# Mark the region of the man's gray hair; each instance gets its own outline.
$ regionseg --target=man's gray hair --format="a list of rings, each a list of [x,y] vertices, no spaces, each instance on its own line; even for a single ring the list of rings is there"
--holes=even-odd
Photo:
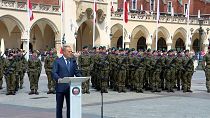
[[[71,46],[67,44],[65,44],[62,46],[62,50],[65,51],[67,49],[65,48],[69,48],[67,47],[71,48]]]

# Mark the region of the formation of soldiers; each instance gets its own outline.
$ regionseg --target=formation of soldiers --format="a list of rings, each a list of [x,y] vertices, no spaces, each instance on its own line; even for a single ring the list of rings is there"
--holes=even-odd
[[[125,92],[129,90],[142,93],[146,90],[149,90],[153,92],[160,92],[164,90],[168,92],[174,92],[175,89],[179,91],[183,89],[183,92],[191,92],[191,82],[192,76],[194,72],[194,68],[193,57],[190,55],[189,50],[182,51],[178,51],[170,50],[168,52],[164,51],[151,51],[150,49],[143,51],[136,51],[133,49],[119,49],[113,48],[108,50],[104,47],[94,47],[93,50],[88,50],[87,45],[83,50],[81,54],[78,58],[78,66],[84,76],[91,76],[91,83],[92,87],[101,92],[108,93],[108,89],[120,92]],[[38,94],[38,84],[42,66],[41,60],[38,58],[39,54],[37,51],[33,51],[31,58],[27,62],[24,57],[26,53],[22,50],[8,50],[3,54],[7,57],[1,56],[0,59],[0,89],[2,89],[3,77],[4,76],[6,81],[7,91],[6,95],[15,95],[16,91],[23,88],[23,78],[26,72],[27,72],[29,79],[31,92],[30,90],[29,95],[34,94]],[[55,81],[52,79],[51,74],[53,63],[58,57],[55,49],[51,49],[45,59],[44,67],[47,75],[48,81],[48,90],[47,94],[55,94]],[[207,62],[203,66],[206,73],[207,79],[207,85],[210,85],[208,76],[209,72],[209,68],[210,53],[208,53],[204,58],[204,62]],[[82,93],[90,93],[89,89],[90,85],[90,80],[82,83]],[[210,92],[210,86],[207,86],[208,92]]]
[[[91,80],[92,86],[97,90],[101,90],[101,92],[107,93],[109,88],[119,92],[125,92],[128,90],[139,92],[143,92],[145,90],[150,90],[153,92],[160,92],[165,89],[168,92],[173,92],[176,88],[179,92],[182,88],[183,92],[191,92],[191,82],[192,76],[194,72],[194,66],[193,59],[188,50],[175,52],[174,50],[169,50],[168,52],[164,51],[152,51],[149,49],[145,51],[138,51],[126,49],[127,50],[113,48],[108,50],[104,47],[98,47],[100,48],[95,47],[93,50],[89,51],[87,47],[84,47],[82,52],[79,58],[78,57],[78,62],[79,68],[84,76],[91,76]],[[89,82],[83,82],[83,93],[89,93]]]
[[[29,95],[34,94],[38,95],[38,85],[39,79],[41,72],[42,67],[41,60],[37,57],[39,57],[39,52],[37,51],[33,51],[28,61],[25,58],[26,53],[24,50],[18,49],[7,49],[4,53],[0,58],[0,89],[4,89],[2,88],[3,82],[3,76],[5,79],[6,85],[6,89],[7,91],[6,95],[15,95],[16,93],[19,89],[23,89],[24,77],[25,73],[27,72],[29,78],[30,86],[31,92],[30,90]]]

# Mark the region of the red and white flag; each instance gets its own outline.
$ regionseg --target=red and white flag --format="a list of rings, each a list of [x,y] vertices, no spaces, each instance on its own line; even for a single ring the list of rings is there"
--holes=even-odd
[[[30,0],[28,0],[28,9],[30,20],[31,22],[34,18],[32,9],[32,5]]]
[[[190,14],[189,15],[190,11],[190,0],[188,0],[187,8],[185,12],[185,17],[188,18],[189,18]]]
[[[111,2],[111,12],[114,12],[114,4],[113,0]]]
[[[127,0],[124,0],[124,22],[127,23],[128,21],[128,5]]]
[[[158,0],[157,5],[157,22],[159,25],[160,15],[160,11],[159,6],[160,8],[159,0]]]

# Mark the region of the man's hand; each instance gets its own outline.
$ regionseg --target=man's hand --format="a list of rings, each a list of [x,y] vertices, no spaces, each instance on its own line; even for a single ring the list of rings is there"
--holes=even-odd
[[[58,81],[58,83],[61,83],[62,79],[63,78],[59,78]]]

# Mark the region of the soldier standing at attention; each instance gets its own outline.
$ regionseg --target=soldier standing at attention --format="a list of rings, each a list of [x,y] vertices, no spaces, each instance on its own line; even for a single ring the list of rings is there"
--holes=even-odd
[[[207,92],[210,93],[210,47],[208,47],[208,54],[207,52],[203,59],[202,66],[202,67],[205,72],[206,80],[206,84]]]
[[[16,83],[15,78],[15,73],[16,73],[15,71],[17,66],[16,65],[16,61],[15,61],[12,53],[11,52],[8,56],[8,60],[6,60],[5,70],[4,73],[6,81],[7,88],[7,92],[6,95],[15,95],[15,84],[16,86],[15,81]]]
[[[30,87],[31,91],[30,90],[29,95],[35,94],[37,95],[39,94],[37,90],[38,90],[38,84],[40,72],[40,70],[42,66],[40,59],[37,57],[37,52],[35,51],[34,50],[32,56],[28,61],[28,75],[30,83]]]
[[[4,55],[0,56],[0,89],[2,89],[3,81],[3,73],[5,62],[5,58],[2,56]],[[1,51],[0,53],[1,55]]]
[[[83,47],[83,51],[82,53],[79,57],[78,60],[79,69],[80,69],[82,73],[82,77],[83,76],[85,77],[90,76],[91,64],[91,57],[88,51],[88,47],[86,46]],[[89,94],[90,92],[89,93],[90,80],[88,80],[82,83],[82,91],[83,95],[85,93]]]
[[[47,94],[55,94],[55,80],[52,79],[52,75],[51,74],[53,66],[54,61],[59,57],[51,50],[48,56],[46,57],[44,65],[45,71],[47,75],[48,81],[48,86],[49,92],[48,90]]]
[[[183,75],[183,79],[182,84],[183,82],[183,92],[193,92],[190,90],[191,86],[191,82],[192,76],[194,72],[194,67],[193,58],[191,57],[190,56],[189,50],[186,50],[185,53],[185,57],[183,59],[183,63],[185,70]]]

